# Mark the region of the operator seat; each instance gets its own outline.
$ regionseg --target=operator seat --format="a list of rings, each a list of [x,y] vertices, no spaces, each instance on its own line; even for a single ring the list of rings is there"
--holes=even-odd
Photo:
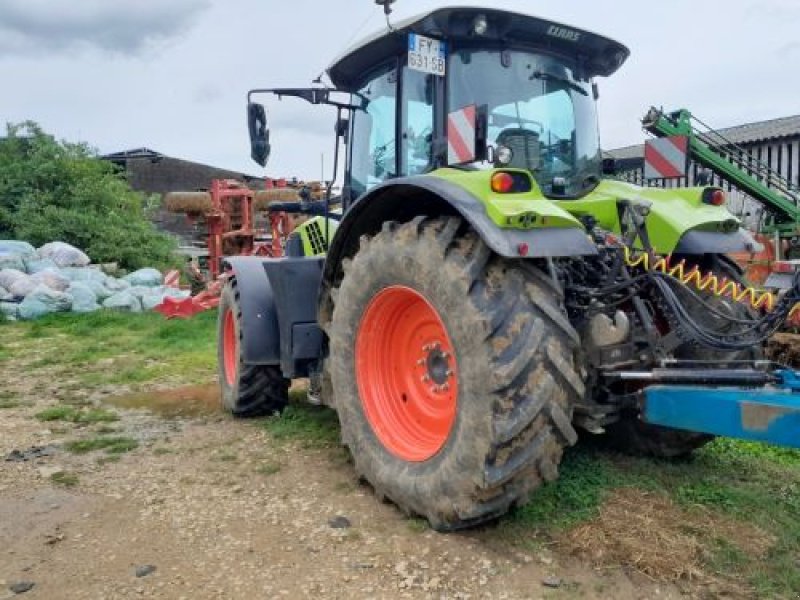
[[[528,129],[520,128],[507,128],[500,132],[496,140],[497,145],[507,146],[512,152],[512,157],[511,161],[507,166],[516,168],[527,169],[534,172],[541,168],[541,148],[539,140],[539,135],[535,132]]]

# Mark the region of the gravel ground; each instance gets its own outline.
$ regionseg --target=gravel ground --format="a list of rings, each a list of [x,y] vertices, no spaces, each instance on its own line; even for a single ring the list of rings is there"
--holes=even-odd
[[[21,381],[13,361],[0,365],[0,381],[6,382],[5,397],[21,404],[0,410],[0,599],[163,598],[185,599],[220,598],[590,598],[641,599],[682,597],[676,588],[618,569],[600,571],[538,543],[525,548],[508,544],[492,528],[456,534],[438,534],[379,501],[356,478],[344,453],[338,448],[311,448],[299,441],[276,440],[253,422],[237,422],[213,410],[193,417],[165,418],[144,410],[117,409],[119,422],[84,425],[60,422],[41,422],[33,416],[45,407],[55,405],[67,388],[74,399],[74,382]],[[68,441],[96,436],[99,432],[138,439],[139,447],[112,460],[102,451],[74,455],[63,448]],[[5,456],[34,447],[47,447],[50,455],[23,461],[4,461]],[[112,390],[100,390],[84,395],[97,404]],[[57,473],[75,475],[78,481],[65,479]]]

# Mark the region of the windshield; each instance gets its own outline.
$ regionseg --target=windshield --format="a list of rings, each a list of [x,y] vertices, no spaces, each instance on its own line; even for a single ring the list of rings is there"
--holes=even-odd
[[[449,112],[471,104],[488,105],[488,144],[496,150],[502,146],[512,151],[509,166],[525,168],[531,171],[545,194],[552,196],[578,196],[593,188],[599,179],[601,162],[595,105],[589,82],[577,81],[571,69],[553,57],[522,51],[456,51],[451,57],[449,69]]]

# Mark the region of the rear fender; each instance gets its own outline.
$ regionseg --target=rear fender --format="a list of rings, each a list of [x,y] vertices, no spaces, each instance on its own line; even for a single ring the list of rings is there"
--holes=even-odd
[[[386,221],[407,222],[420,215],[431,217],[449,215],[462,217],[493,251],[502,257],[519,258],[523,255],[520,248],[525,248],[527,258],[586,255],[597,254],[596,247],[590,242],[583,227],[575,220],[574,226],[540,227],[533,229],[501,228],[491,219],[483,202],[465,188],[442,177],[425,175],[394,179],[377,186],[361,197],[348,209],[340,223],[329,250],[324,268],[320,317],[322,323],[330,318],[330,290],[337,285],[342,275],[341,261],[357,252],[361,235],[375,235]],[[565,213],[566,218],[573,219]]]
[[[265,259],[258,257],[229,257],[224,260],[224,265],[232,270],[236,280],[239,297],[239,307],[241,311],[240,324],[243,333],[241,350],[243,361],[248,364],[271,365],[280,365],[280,352],[278,319],[273,290],[264,268]]]
[[[241,313],[243,363],[280,366],[283,374],[286,378],[308,377],[310,367],[321,357],[322,335],[316,321],[317,300],[323,262],[323,258],[291,258],[269,259],[253,257],[228,257],[224,262],[233,270],[237,283]]]
[[[616,180],[603,180],[592,193],[580,199],[559,202],[563,208],[576,216],[591,214],[596,218],[600,227],[621,234],[620,212],[618,204],[620,199],[646,202],[650,204],[646,223],[651,243],[658,254],[717,254],[737,252],[759,252],[760,245],[746,230],[742,229],[739,219],[724,206],[715,206],[703,203],[702,198],[708,187],[670,188],[642,187]]]

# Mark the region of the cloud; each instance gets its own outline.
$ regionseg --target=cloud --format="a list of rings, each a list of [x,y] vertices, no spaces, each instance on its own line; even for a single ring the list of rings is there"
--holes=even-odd
[[[219,86],[219,84],[211,83],[205,83],[195,88],[190,96],[195,103],[202,104],[207,104],[215,102],[222,98],[222,91]]]
[[[772,21],[782,23],[791,23],[800,21],[800,7],[795,0],[764,0],[748,7],[747,12],[748,16]]]
[[[82,0],[78,2],[67,0],[0,0],[0,57],[11,55],[43,55],[58,51],[94,48],[121,55],[137,55],[153,43],[175,37],[188,29],[196,16],[208,6],[208,0]]]
[[[800,55],[800,42],[792,42],[779,47],[776,52],[777,56],[785,58],[788,55]]]

